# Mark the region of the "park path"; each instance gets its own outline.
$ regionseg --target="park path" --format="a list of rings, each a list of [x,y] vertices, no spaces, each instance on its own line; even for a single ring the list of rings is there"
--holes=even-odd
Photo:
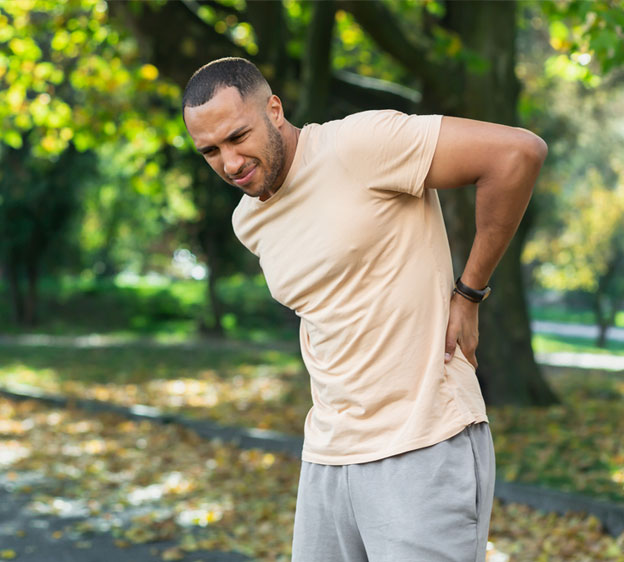
[[[166,551],[177,545],[177,540],[160,541],[155,543],[130,544],[123,548],[119,547],[111,533],[102,531],[85,535],[75,532],[66,532],[72,525],[79,522],[91,525],[96,529],[101,520],[78,513],[68,513],[61,515],[41,515],[34,512],[28,506],[33,500],[34,493],[16,493],[12,491],[17,485],[15,478],[9,478],[0,470],[0,558],[9,560],[15,558],[16,562],[111,562],[162,562],[166,557]],[[247,557],[235,552],[226,552],[201,550],[184,557],[185,561],[210,562],[242,562],[251,560]],[[36,485],[37,492],[41,492],[41,488],[54,482],[43,482],[39,474],[20,474],[21,483],[28,481]],[[128,524],[135,513],[129,512],[115,515]]]
[[[543,333],[549,333],[566,336],[579,337],[592,339],[598,337],[599,333],[599,327],[594,325],[550,322],[548,321],[533,321],[530,326],[534,332]],[[624,341],[624,328],[616,327],[611,327],[607,329],[607,339],[615,341]]]
[[[546,365],[615,371],[624,371],[624,355],[617,355],[605,353],[554,352],[548,353],[536,353],[535,356],[538,363]],[[553,334],[557,335],[593,339],[597,338],[599,333],[599,326],[591,325],[560,323],[544,321],[533,321],[530,326],[535,333]],[[612,327],[607,330],[607,338],[612,341],[624,342],[624,328]]]

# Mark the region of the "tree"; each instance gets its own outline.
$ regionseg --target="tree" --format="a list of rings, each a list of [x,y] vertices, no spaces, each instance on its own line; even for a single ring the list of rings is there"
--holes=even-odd
[[[354,2],[345,0],[336,2],[298,3],[254,2],[239,10],[218,2],[148,4],[134,11],[127,4],[111,4],[111,12],[121,21],[132,28],[153,55],[152,62],[164,73],[182,85],[196,68],[207,61],[222,56],[241,54],[255,60],[268,77],[279,80],[287,108],[293,109],[298,122],[340,116],[350,111],[375,107],[394,107],[405,111],[434,112],[460,115],[511,124],[517,124],[515,111],[518,87],[514,74],[516,13],[514,3],[471,2],[435,4],[435,10],[424,9],[424,4],[409,8],[406,3]],[[499,297],[489,302],[483,313],[482,331],[488,344],[481,350],[479,374],[488,402],[547,403],[554,399],[533,358],[519,259],[525,231],[524,227],[499,267],[494,281]],[[365,79],[347,71],[332,72],[332,50],[336,49],[336,36],[333,32],[336,9],[343,22],[346,12],[355,18],[350,28],[371,38],[377,48],[400,64],[395,72],[420,91],[420,95],[406,95],[379,80]],[[474,216],[472,194],[465,189],[452,194],[444,203],[456,265],[464,263],[469,249],[465,242],[472,239]],[[306,47],[301,49],[301,38],[291,41],[283,32],[273,33],[262,17],[266,10],[279,19],[307,25]],[[422,37],[416,38],[404,31],[392,9],[401,12],[419,27]],[[184,38],[167,32],[165,28],[185,29]],[[276,53],[288,53],[290,57],[280,59],[280,66],[276,67]]]
[[[608,111],[603,111],[600,106],[617,107],[624,103],[619,89],[608,84],[592,87],[590,96],[584,84],[569,83],[551,87],[547,95],[550,107],[550,119],[558,123],[565,123],[565,134],[552,146],[558,153],[571,155],[555,164],[544,179],[544,191],[538,195],[539,215],[534,234],[524,250],[523,259],[530,264],[537,283],[542,287],[559,291],[581,291],[592,305],[599,330],[597,345],[605,347],[607,329],[614,324],[615,316],[624,303],[622,279],[624,275],[624,191],[624,165],[616,147],[622,144],[622,135]],[[579,96],[567,96],[563,93],[571,89],[581,91]],[[561,100],[566,99],[576,100],[573,104]],[[557,205],[551,203],[556,197]]]
[[[96,165],[94,155],[88,152],[79,153],[72,146],[65,150],[55,162],[41,162],[30,153],[28,143],[17,149],[3,147],[0,153],[3,168],[0,179],[0,262],[5,266],[8,278],[15,323],[31,327],[36,324],[37,298],[37,285],[40,273],[45,261],[56,250],[57,258],[67,246],[66,235],[77,204],[76,190],[93,176]]]
[[[623,74],[624,55],[621,39],[624,27],[624,4],[614,2],[571,2],[566,4],[542,3],[531,9],[524,34],[524,56],[518,64],[525,86],[520,105],[525,120],[538,122],[551,147],[551,158],[534,199],[537,210],[532,234],[524,250],[523,261],[530,265],[535,281],[543,288],[575,292],[593,306],[599,328],[598,345],[605,347],[607,328],[613,324],[616,313],[623,303],[622,220],[622,185],[624,177],[621,157],[616,147],[622,144],[622,134],[613,118],[624,102],[620,85]]]
[[[458,56],[428,59],[426,49],[411,42],[382,3],[353,3],[349,5],[358,20],[378,43],[409,68],[414,68],[422,78],[423,112],[460,116],[517,126],[516,108],[519,85],[514,73],[515,51],[516,8],[514,2],[449,2],[438,18],[426,22],[426,30],[430,36],[438,35],[447,44],[446,53],[454,49]],[[519,257],[528,226],[525,219],[491,280],[498,295],[481,308],[481,340],[486,343],[480,347],[478,373],[486,401],[493,403],[547,404],[555,398],[541,375],[532,353],[528,318]],[[461,272],[469,254],[474,234],[474,190],[454,190],[444,194],[442,200],[456,271]],[[466,50],[460,55],[462,45]]]
[[[431,112],[463,116],[515,125],[519,122],[517,113],[520,85],[515,75],[517,21],[516,2],[416,2],[405,0],[360,2],[343,0],[329,2],[201,1],[186,0],[182,2],[115,2],[96,5],[109,10],[116,29],[130,31],[141,53],[151,63],[140,68],[176,84],[178,93],[194,70],[206,62],[222,56],[243,55],[255,61],[284,100],[286,111],[297,123],[338,117],[362,109],[391,107],[408,112]],[[497,294],[482,309],[482,341],[479,374],[488,403],[547,404],[554,399],[533,358],[520,262],[520,255],[535,210],[531,210],[493,278]],[[591,50],[609,61],[619,61],[621,48],[604,46],[621,32],[608,27],[613,21],[621,31],[621,19],[609,2],[568,2],[544,9],[554,26],[549,31],[559,34],[563,20],[576,21],[577,43],[561,44],[568,68],[583,66],[573,58],[575,48]],[[456,271],[461,271],[473,236],[474,204],[471,190],[454,190],[443,198]],[[195,192],[195,200],[201,207],[203,245],[214,277],[222,274],[231,259],[219,260],[207,240],[219,241],[218,248],[230,247],[229,216],[217,216],[209,204],[222,186],[210,180]],[[217,208],[222,213],[234,203],[224,200]],[[202,178],[199,172],[191,171],[192,178]]]
[[[64,235],[80,208],[86,185],[93,182],[98,170],[95,155],[104,151],[109,143],[125,143],[133,160],[145,162],[146,155],[150,156],[150,163],[142,166],[130,183],[139,190],[149,190],[159,169],[157,152],[166,144],[184,145],[183,126],[177,115],[173,120],[170,102],[180,93],[174,86],[156,81],[158,70],[138,59],[135,41],[110,26],[107,21],[106,4],[95,0],[74,0],[62,2],[27,0],[23,2],[0,2],[0,9],[0,216],[3,235],[0,244],[0,261],[9,281],[16,321],[30,325],[36,321],[37,281],[43,265],[55,269],[50,253],[69,243]],[[138,112],[134,103],[151,108],[149,116]],[[26,279],[27,290],[23,289],[22,276]],[[116,233],[109,228],[110,239]]]

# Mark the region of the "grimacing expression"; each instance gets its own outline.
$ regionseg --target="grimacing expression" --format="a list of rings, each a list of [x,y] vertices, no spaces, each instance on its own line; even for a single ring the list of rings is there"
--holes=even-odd
[[[267,102],[252,94],[243,99],[234,87],[221,88],[206,104],[195,107],[186,107],[184,111],[186,126],[196,147],[214,171],[228,183],[237,187],[250,196],[265,200],[280,187],[277,183],[284,173],[286,154],[284,141],[278,127],[284,117],[275,108],[271,97]]]

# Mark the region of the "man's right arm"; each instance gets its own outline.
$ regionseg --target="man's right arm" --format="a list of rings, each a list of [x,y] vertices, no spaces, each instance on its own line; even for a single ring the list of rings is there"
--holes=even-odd
[[[509,244],[528,205],[534,184],[547,153],[547,145],[541,138],[524,129],[460,118],[443,117],[439,137],[432,163],[425,181],[425,188],[447,189],[476,184],[476,233],[468,260],[461,276],[463,282],[470,287],[480,289],[486,286],[495,268]],[[455,342],[459,341],[466,357],[476,366],[475,348],[478,342],[478,333],[476,320],[478,305],[463,300],[461,296],[455,295],[452,302],[450,323],[447,338],[446,352],[452,354],[455,347]]]

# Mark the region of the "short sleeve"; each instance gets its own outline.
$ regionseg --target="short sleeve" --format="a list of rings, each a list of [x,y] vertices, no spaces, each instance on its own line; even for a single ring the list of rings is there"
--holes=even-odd
[[[367,111],[349,116],[342,121],[336,135],[336,151],[344,166],[369,189],[395,191],[420,197],[423,193],[424,183],[432,161],[438,139],[442,115],[410,115],[391,110]]]

